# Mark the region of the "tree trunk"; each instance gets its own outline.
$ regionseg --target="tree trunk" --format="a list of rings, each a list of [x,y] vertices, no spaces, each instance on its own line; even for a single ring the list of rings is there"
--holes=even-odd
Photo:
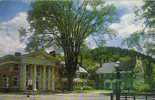
[[[74,82],[73,81],[74,77],[70,76],[68,76],[68,88],[67,86],[68,91],[72,91],[74,86]]]
[[[67,89],[69,90],[67,91],[72,91],[73,89],[73,84],[74,86],[73,81],[73,80],[76,74],[77,64],[77,62],[78,56],[73,56],[68,59],[66,57],[65,61],[66,59],[65,63],[66,67],[65,66],[67,73],[68,85],[67,83],[68,87]]]
[[[148,68],[148,82],[150,86],[151,89],[152,87],[152,69],[151,62],[149,60],[148,66],[147,70]]]
[[[70,71],[67,67],[68,71],[67,69],[67,82],[68,80],[67,84],[68,82],[67,86],[68,84],[67,89],[68,91],[72,91],[73,89],[73,84],[74,86],[73,80],[76,73],[76,71],[73,67],[73,65],[68,66],[70,67]],[[72,70],[71,71],[71,69],[72,69]]]

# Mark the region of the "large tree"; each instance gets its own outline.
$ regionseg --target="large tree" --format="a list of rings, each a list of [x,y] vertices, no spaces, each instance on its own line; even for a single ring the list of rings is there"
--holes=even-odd
[[[33,32],[33,36],[35,39],[32,38],[32,41],[38,39],[36,40],[41,39],[41,44],[43,45],[48,42],[48,39],[53,40],[57,45],[63,49],[65,62],[65,68],[67,72],[68,84],[68,90],[72,90],[73,88],[73,80],[77,68],[78,58],[80,51],[80,47],[86,37],[90,34],[94,32],[102,31],[105,27],[104,28],[105,22],[111,21],[111,17],[114,11],[114,7],[110,5],[105,5],[105,3],[101,0],[72,0],[51,0],[43,1],[37,0],[33,5],[33,9],[29,12],[29,16],[28,19],[31,26],[31,31]]]
[[[143,29],[142,29],[137,32],[136,32],[128,38],[125,40],[129,47],[136,47],[140,49],[141,48],[146,48],[147,50],[147,54],[152,53],[155,51],[151,48],[154,48],[155,44],[154,45],[151,41],[150,43],[150,39],[155,39],[155,6],[154,8],[155,2],[151,0],[143,0],[144,4],[144,5],[140,7],[140,8],[135,11],[135,13],[137,16],[138,17],[137,20],[143,20]],[[141,45],[141,44],[145,44],[146,45]]]
[[[152,0],[144,0],[144,4],[142,8],[143,12],[143,16],[145,19],[146,25],[153,28],[155,27],[155,6],[154,8],[155,2]]]
[[[144,26],[143,30],[139,30],[142,32],[135,32],[137,33],[130,36],[130,37],[126,39],[126,44],[128,41],[129,46],[132,47],[139,47],[143,49],[145,51],[143,51],[146,55],[150,55],[148,57],[150,56],[155,57],[155,29],[155,2],[151,0],[143,0],[144,2],[144,4],[139,10],[138,9],[136,15],[137,13],[140,17],[140,21],[142,18],[144,21]],[[146,64],[147,68],[146,66],[146,75],[148,80],[147,81],[152,88],[152,78],[153,74],[152,69],[153,71],[153,66],[150,64],[152,63],[151,60],[147,60],[149,61]],[[145,62],[145,61],[146,60],[142,61]]]
[[[151,0],[144,0],[144,4],[142,8],[143,12],[143,16],[145,19],[145,23],[147,31],[146,30],[147,34],[147,38],[148,36],[146,46],[148,54],[153,55],[151,56],[155,56],[155,42],[154,44],[155,38],[155,2]]]

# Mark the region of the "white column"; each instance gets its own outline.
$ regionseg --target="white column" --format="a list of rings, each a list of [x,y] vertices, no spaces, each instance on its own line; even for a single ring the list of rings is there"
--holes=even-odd
[[[32,68],[32,77],[33,89],[34,91],[38,90],[36,88],[36,82],[37,74],[36,69],[36,65],[33,65]]]
[[[20,90],[24,91],[25,89],[26,91],[26,64],[22,64],[20,68]]]
[[[46,89],[46,66],[41,66],[43,67],[42,74],[42,80],[41,78],[42,82],[42,90],[45,91]]]
[[[52,66],[52,90],[54,93],[55,89],[55,73],[56,75],[55,70],[55,66],[56,65]]]
[[[42,66],[38,66],[39,70],[39,76],[38,85],[40,91],[42,88]]]
[[[49,66],[48,69],[48,90],[51,90],[51,75],[52,77],[51,72],[51,66]]]

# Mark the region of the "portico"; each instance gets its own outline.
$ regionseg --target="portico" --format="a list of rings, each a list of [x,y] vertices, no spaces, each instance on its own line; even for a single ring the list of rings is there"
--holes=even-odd
[[[14,89],[12,88],[15,88],[15,90],[24,91],[26,91],[28,87],[28,82],[32,83],[32,89],[30,90],[37,91],[53,91],[53,93],[56,89],[56,84],[58,77],[58,73],[56,69],[59,67],[59,59],[55,56],[52,55],[45,52],[36,52],[27,54],[23,55],[19,55],[17,56],[12,55],[8,57],[4,57],[2,63],[0,63],[0,66],[7,66],[5,67],[1,67],[0,71],[4,73],[1,73],[0,77],[2,85],[0,83],[0,89],[5,90],[2,88],[7,88],[10,90]],[[9,85],[5,86],[3,85],[7,83]],[[11,80],[14,79],[16,80]],[[4,71],[5,69],[5,73]],[[4,79],[4,83],[3,81]]]
[[[55,86],[51,84],[54,84],[54,76],[53,74],[55,73],[52,73],[52,70],[54,70],[54,66],[56,65],[47,66],[49,65],[45,66],[45,65],[27,64],[24,64],[21,66],[20,75],[20,89],[21,91],[25,91],[27,88],[27,86],[28,80],[32,80],[32,89],[35,91],[39,90],[40,91],[47,91],[45,90],[51,91],[49,90],[55,91]]]

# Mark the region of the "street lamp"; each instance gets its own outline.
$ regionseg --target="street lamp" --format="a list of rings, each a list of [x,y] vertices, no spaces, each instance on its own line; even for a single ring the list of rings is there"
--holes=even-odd
[[[120,63],[121,62],[117,61],[115,66],[116,72],[116,92],[115,90],[116,94],[116,100],[120,100]]]

